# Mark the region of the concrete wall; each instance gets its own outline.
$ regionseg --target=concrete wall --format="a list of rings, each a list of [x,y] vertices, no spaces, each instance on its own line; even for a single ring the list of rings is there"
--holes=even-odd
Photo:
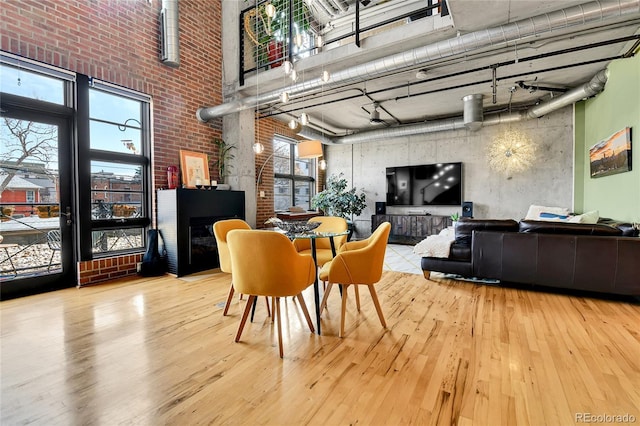
[[[375,201],[386,201],[385,167],[426,164],[441,162],[463,162],[463,200],[474,202],[474,218],[507,218],[520,219],[524,217],[530,204],[572,208],[573,188],[573,108],[569,106],[539,119],[512,124],[512,128],[526,132],[537,146],[537,157],[532,168],[527,171],[508,177],[489,169],[486,151],[492,141],[506,126],[488,126],[474,132],[464,130],[441,132],[368,143],[349,145],[337,145],[326,147],[328,166],[327,175],[343,172],[347,178],[355,187],[363,189],[367,196],[367,209],[355,220],[357,237],[362,237],[370,234],[370,216],[375,213]],[[460,207],[421,207],[387,207],[387,213],[449,214],[462,211]]]
[[[632,58],[614,61],[608,66],[609,78],[604,91],[598,96],[576,105],[576,210],[580,212],[598,210],[601,217],[606,217],[633,222],[640,222],[640,146],[637,142],[640,136],[640,55]],[[629,172],[591,179],[589,161],[589,148],[625,127],[632,127],[632,159],[633,169]]]

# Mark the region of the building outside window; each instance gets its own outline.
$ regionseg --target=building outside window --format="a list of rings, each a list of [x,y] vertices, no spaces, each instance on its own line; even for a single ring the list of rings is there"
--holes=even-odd
[[[298,206],[310,211],[315,179],[315,160],[311,159],[302,159],[298,158],[297,146],[296,141],[292,140],[276,135],[274,139],[274,211],[284,211],[293,206]]]

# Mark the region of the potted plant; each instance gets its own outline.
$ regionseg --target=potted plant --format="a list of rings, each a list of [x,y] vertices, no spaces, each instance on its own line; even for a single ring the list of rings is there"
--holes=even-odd
[[[342,217],[346,219],[349,225],[349,238],[353,230],[353,225],[350,220],[353,215],[360,215],[366,207],[366,196],[364,192],[357,193],[356,187],[347,190],[348,183],[342,172],[338,175],[332,174],[327,180],[326,185],[326,189],[318,193],[312,197],[311,202],[312,207],[322,210],[325,215]]]
[[[230,144],[226,143],[223,139],[218,138],[214,138],[213,142],[218,148],[218,160],[214,163],[218,170],[218,178],[220,184],[224,184],[226,175],[228,171],[232,166],[228,164],[228,161],[234,159],[235,157],[231,150],[235,148],[235,145]]]
[[[457,222],[458,222],[460,217],[458,212],[454,212],[450,217],[451,218],[453,223],[452,225],[455,229]]]
[[[279,66],[288,53],[284,51],[287,44],[287,40],[289,33],[289,4],[293,2],[294,17],[293,22],[296,29],[293,35],[306,33],[310,30],[310,18],[311,14],[304,0],[272,0],[258,6],[257,10],[251,10],[245,16],[244,30],[256,46],[257,52],[256,58],[259,66],[269,62],[273,68]],[[269,17],[267,10],[268,5],[273,6],[276,14]]]

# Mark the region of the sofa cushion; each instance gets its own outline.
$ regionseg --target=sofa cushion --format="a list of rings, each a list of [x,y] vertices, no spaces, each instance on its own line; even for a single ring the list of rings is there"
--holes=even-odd
[[[586,224],[576,223],[524,220],[519,223],[519,232],[524,233],[539,233],[560,234],[583,235],[616,236],[622,235],[622,230],[608,225],[600,224]]]
[[[615,227],[621,230],[623,236],[632,237],[638,237],[640,234],[640,230],[631,223],[626,222],[622,222],[614,219],[608,218],[600,218],[598,222],[599,224],[603,224]]]
[[[471,246],[472,235],[473,231],[491,231],[514,232],[518,232],[518,222],[511,219],[492,219],[476,219],[462,218],[457,222],[455,230],[455,243]]]

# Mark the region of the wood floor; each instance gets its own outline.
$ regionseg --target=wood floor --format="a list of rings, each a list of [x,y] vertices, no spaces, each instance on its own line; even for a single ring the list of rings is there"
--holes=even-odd
[[[352,295],[348,308],[345,339],[337,338],[340,314],[339,292],[332,294],[322,322],[323,337],[310,333],[296,301],[289,299],[283,305],[284,360],[278,357],[276,335],[261,298],[254,322],[247,325],[240,343],[233,342],[244,301],[236,300],[227,317],[221,315],[230,280],[226,274],[215,274],[188,281],[170,277],[132,280],[79,289],[70,289],[0,303],[1,325],[1,424],[80,425],[304,424],[327,425],[567,425],[584,423],[588,415],[613,423],[624,415],[640,424],[640,304],[504,288],[441,279],[425,280],[422,276],[386,271],[377,289],[389,329],[382,329],[367,291],[361,291],[362,310],[358,315]],[[304,294],[310,309],[314,305],[311,290]]]

